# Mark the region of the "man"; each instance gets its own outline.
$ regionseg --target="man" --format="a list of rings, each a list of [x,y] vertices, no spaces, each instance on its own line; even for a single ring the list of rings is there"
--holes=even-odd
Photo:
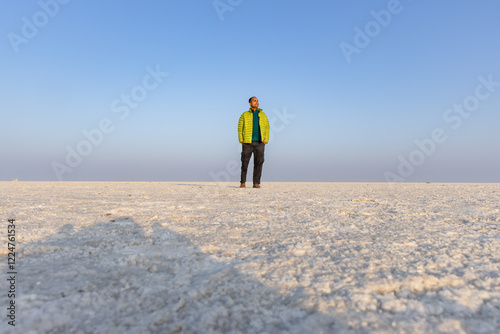
[[[254,157],[253,188],[260,188],[260,182],[262,170],[262,166],[264,161],[264,146],[268,143],[270,127],[267,117],[259,107],[259,103],[257,97],[251,97],[249,100],[250,109],[242,114],[239,120],[238,127],[238,131],[239,141],[242,145],[241,162],[242,160],[240,188],[245,188],[247,170],[250,158],[253,152]]]

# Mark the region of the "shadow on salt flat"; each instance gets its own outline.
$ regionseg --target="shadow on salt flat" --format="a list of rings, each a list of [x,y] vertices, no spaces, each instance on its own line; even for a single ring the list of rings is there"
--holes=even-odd
[[[217,332],[240,331],[245,333],[278,332],[306,332],[329,331],[334,327],[346,328],[340,321],[301,304],[295,298],[281,294],[235,268],[236,262],[224,263],[203,252],[186,238],[155,222],[152,226],[152,234],[146,236],[142,227],[131,217],[118,217],[109,222],[100,222],[78,229],[67,223],[55,234],[45,240],[26,245],[22,254],[22,280],[20,284],[22,291],[18,300],[21,317],[16,329],[22,332],[91,332],[95,333],[114,332]]]
[[[366,319],[377,326],[378,331],[397,332],[398,328],[391,327],[392,320],[409,330],[432,331],[441,324],[461,329],[457,317],[462,315],[466,318],[478,311],[463,305],[447,311],[448,305],[458,305],[441,298],[437,300],[445,311],[434,310],[448,314],[445,319],[438,315],[423,319],[424,313],[416,313],[413,321],[410,314],[398,311],[398,305],[384,304],[372,312],[352,307],[343,310],[343,314],[324,314],[301,302],[304,296],[300,289],[289,295],[284,295],[237,269],[239,261],[223,262],[203,252],[186,238],[156,222],[150,225],[136,223],[132,216],[114,216],[107,222],[100,222],[80,228],[68,223],[47,239],[26,245],[21,253],[22,273],[19,283],[19,322],[15,331],[2,323],[0,329],[1,333],[27,332],[31,331],[56,333],[75,332],[103,333],[116,332],[187,332],[191,332],[296,333],[347,332],[352,324],[360,324]],[[482,322],[478,319],[476,324],[487,331],[495,324]],[[355,332],[370,332],[370,327],[355,327]],[[0,296],[0,304],[5,305],[6,296]]]

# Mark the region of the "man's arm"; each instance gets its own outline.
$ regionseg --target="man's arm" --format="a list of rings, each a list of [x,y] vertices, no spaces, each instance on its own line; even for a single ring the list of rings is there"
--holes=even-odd
[[[238,134],[239,142],[242,143],[243,143],[243,132],[244,118],[243,114],[242,114],[239,119],[238,126]]]
[[[267,116],[265,114],[261,115],[265,117],[263,117],[262,132],[262,141],[265,145],[266,144],[270,141],[269,140],[270,127]]]

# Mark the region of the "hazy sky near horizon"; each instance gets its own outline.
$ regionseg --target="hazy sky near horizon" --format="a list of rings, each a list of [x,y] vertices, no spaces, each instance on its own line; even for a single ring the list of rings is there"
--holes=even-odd
[[[500,182],[500,43],[500,2],[494,0],[439,2],[427,0],[340,1],[230,0],[114,1],[32,0],[4,2],[0,17],[1,80],[0,93],[2,103],[0,180],[165,181],[239,181],[240,149],[236,126],[241,113],[248,109],[248,97],[257,96],[271,123],[271,138],[266,150],[262,181],[319,181]]]

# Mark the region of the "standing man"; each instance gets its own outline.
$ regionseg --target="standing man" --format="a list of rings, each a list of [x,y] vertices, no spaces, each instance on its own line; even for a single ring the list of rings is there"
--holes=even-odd
[[[242,160],[240,188],[245,188],[245,186],[248,165],[253,152],[254,155],[253,188],[260,188],[260,182],[262,170],[262,166],[264,161],[264,146],[268,143],[269,139],[270,126],[266,114],[259,108],[259,103],[257,97],[251,97],[249,100],[250,109],[242,114],[239,120],[238,127],[238,131],[239,141],[242,145],[241,162]]]

